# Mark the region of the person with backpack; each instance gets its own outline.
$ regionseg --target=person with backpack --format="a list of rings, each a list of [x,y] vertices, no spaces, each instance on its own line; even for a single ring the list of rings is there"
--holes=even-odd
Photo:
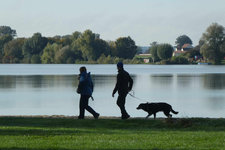
[[[90,96],[93,100],[92,96],[93,90],[93,84],[92,79],[90,73],[91,72],[87,73],[87,71],[86,67],[82,66],[84,67],[80,67],[80,73],[78,78],[79,82],[77,90],[77,94],[78,92],[80,95],[80,104],[79,102],[80,113],[78,117],[78,119],[84,119],[85,114],[85,110],[86,110],[91,113],[94,117],[95,119],[99,119],[98,118],[100,114],[94,111],[88,104],[88,103]]]
[[[118,73],[117,77],[117,81],[114,89],[112,95],[113,98],[114,96],[114,94],[118,91],[117,105],[118,105],[121,111],[121,118],[124,119],[128,119],[130,116],[127,112],[125,108],[125,104],[127,93],[128,95],[129,91],[131,91],[133,84],[133,80],[130,76],[128,72],[125,71],[123,67],[123,63],[121,62],[120,61],[117,65]]]

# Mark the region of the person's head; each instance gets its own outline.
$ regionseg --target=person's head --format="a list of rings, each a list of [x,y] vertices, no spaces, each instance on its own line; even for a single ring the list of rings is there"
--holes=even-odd
[[[87,72],[86,67],[82,66],[81,68],[80,66],[80,73]]]
[[[117,65],[118,70],[119,69],[123,69],[123,63],[122,62],[118,62]]]

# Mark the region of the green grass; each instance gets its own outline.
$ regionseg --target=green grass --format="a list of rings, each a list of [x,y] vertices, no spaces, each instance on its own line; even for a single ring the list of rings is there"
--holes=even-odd
[[[83,120],[79,120],[71,118],[60,118],[16,117],[0,117],[0,149],[9,150],[22,150],[26,149],[33,150],[69,150],[84,149],[101,150],[108,149],[112,150],[117,149],[130,149],[137,150],[141,149],[162,150],[201,150],[205,149],[214,150],[220,150],[225,149],[225,119],[205,119],[201,118],[179,119],[174,119],[170,120],[166,119],[149,120],[141,119],[131,119],[127,120],[113,119],[103,119],[95,120],[89,119]]]
[[[222,60],[221,63],[223,65],[225,65],[225,60]]]

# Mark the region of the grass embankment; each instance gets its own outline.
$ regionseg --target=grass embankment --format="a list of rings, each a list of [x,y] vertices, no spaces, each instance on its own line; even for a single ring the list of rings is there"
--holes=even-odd
[[[33,150],[61,150],[84,149],[94,149],[98,150],[109,149],[113,150],[116,149],[137,149],[168,150],[176,149],[182,150],[201,149],[220,150],[225,149],[225,119],[203,119],[199,118],[181,119],[174,119],[170,120],[166,119],[149,120],[141,119],[131,119],[127,120],[113,119],[107,119],[92,120],[94,119],[79,120],[71,118],[52,118],[30,117],[0,117],[0,149],[9,150],[22,150],[26,149]]]
[[[221,63],[223,65],[225,65],[225,60],[222,60]]]

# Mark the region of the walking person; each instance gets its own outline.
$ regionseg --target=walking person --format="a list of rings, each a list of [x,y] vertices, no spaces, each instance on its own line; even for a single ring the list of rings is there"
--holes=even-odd
[[[90,75],[90,71],[88,74],[86,68],[87,67],[81,67],[80,70],[79,78],[79,82],[77,90],[77,94],[78,92],[80,95],[80,102],[79,106],[80,110],[80,115],[79,113],[78,119],[84,119],[85,114],[85,110],[86,110],[91,113],[94,117],[96,119],[98,119],[99,115],[99,113],[95,112],[88,104],[89,99],[90,97],[92,98],[93,87],[93,83]]]
[[[114,96],[114,94],[118,91],[117,105],[118,105],[121,111],[121,118],[124,119],[128,119],[130,116],[127,112],[125,108],[125,104],[127,93],[128,95],[129,91],[131,91],[133,85],[133,81],[128,72],[125,71],[123,67],[123,63],[121,62],[120,61],[117,65],[118,73],[117,77],[117,81],[114,89],[112,95],[113,98]]]

